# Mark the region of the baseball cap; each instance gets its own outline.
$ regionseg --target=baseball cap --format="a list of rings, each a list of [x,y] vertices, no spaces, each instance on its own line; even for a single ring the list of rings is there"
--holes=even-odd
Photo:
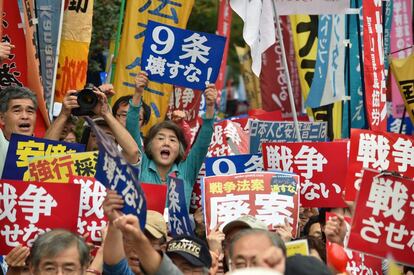
[[[222,231],[225,235],[232,229],[236,227],[241,227],[253,229],[260,229],[267,230],[268,228],[265,223],[259,220],[255,217],[250,215],[244,215],[228,223],[224,226]]]
[[[145,230],[149,232],[154,238],[158,239],[164,236],[167,240],[167,226],[162,214],[156,211],[152,210],[148,210],[147,212],[147,216],[146,221]]]
[[[175,238],[168,242],[166,250],[166,254],[169,256],[174,255],[178,255],[185,259],[189,263],[193,266],[198,267],[203,267],[210,268],[212,263],[211,255],[207,245],[204,241],[198,238],[191,236],[180,236]]]
[[[298,254],[286,258],[286,262],[285,275],[311,275],[315,274],[326,275],[331,275],[332,273],[324,263],[316,258],[311,256],[305,256]]]

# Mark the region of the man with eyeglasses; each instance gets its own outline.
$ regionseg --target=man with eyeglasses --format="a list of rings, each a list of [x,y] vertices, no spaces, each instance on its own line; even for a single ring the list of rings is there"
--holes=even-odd
[[[88,246],[85,243],[82,238],[68,231],[60,229],[56,229],[43,234],[38,237],[31,248],[29,266],[31,274],[38,275],[53,275],[57,274],[72,275],[77,275],[86,274],[90,259]]]

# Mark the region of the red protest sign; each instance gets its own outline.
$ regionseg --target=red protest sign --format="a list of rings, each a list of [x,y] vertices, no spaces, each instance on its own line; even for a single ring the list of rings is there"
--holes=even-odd
[[[412,265],[414,265],[414,221],[413,217],[414,211],[414,181],[399,177],[388,175],[382,175],[375,171],[365,169],[360,191],[357,197],[355,208],[356,210],[353,218],[350,237],[348,245],[349,248],[380,257],[385,258],[390,255],[395,261]]]
[[[93,177],[72,176],[68,182],[78,184],[81,186],[81,191],[79,211],[79,216],[77,228],[80,235],[89,234],[87,241],[98,242],[102,242],[102,237],[101,230],[105,228],[107,224],[107,219],[104,214],[102,205],[106,195],[106,187]]]
[[[362,177],[362,172],[364,168],[368,168],[376,170],[383,170],[396,171],[407,177],[414,178],[414,160],[413,156],[414,148],[414,138],[410,136],[385,132],[372,131],[356,129],[351,129],[351,141],[349,163],[348,171],[346,179],[345,196],[345,200],[354,202],[356,193],[359,189]]]
[[[248,148],[249,137],[247,132],[243,129],[241,124],[237,122],[230,120],[225,120],[214,124],[214,130],[209,149],[208,150],[207,157],[226,156],[226,155],[243,154],[248,153],[249,147]]]
[[[80,196],[80,186],[76,185],[67,185],[36,182],[29,182],[6,180],[0,180],[0,250],[5,255],[14,247],[20,244],[31,246],[37,235],[49,230],[56,228],[63,228],[75,232],[77,231],[77,225]]]
[[[166,206],[166,201],[167,185],[141,183],[141,186],[145,194],[146,201],[147,205],[147,210],[153,210],[163,214]]]
[[[293,172],[299,175],[301,180],[300,197],[300,202],[303,207],[347,207],[342,198],[342,192],[344,188],[347,168],[347,143],[343,141],[339,142],[315,142],[281,143],[263,143],[262,147],[264,170],[276,170]]]
[[[266,224],[270,230],[275,230],[275,226],[285,223],[285,217],[292,227],[292,235],[296,236],[298,217],[298,206],[299,202],[298,191],[298,176],[290,173],[272,172],[249,172],[224,176],[213,176],[204,178],[203,199],[204,205],[207,234],[218,225],[222,228],[226,224],[234,220],[243,215],[252,215]]]

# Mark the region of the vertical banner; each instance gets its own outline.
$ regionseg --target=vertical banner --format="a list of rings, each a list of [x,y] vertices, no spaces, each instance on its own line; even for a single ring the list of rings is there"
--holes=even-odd
[[[401,50],[413,45],[412,6],[412,0],[393,0],[393,11],[391,33],[391,52],[396,52],[393,57],[400,59],[407,57],[410,52],[409,50]],[[404,107],[404,102],[399,89],[398,88],[398,82],[393,74],[391,76],[392,105],[392,113],[394,117],[399,118],[403,117]]]
[[[413,75],[414,69],[414,51],[410,56],[401,59],[397,59],[391,58],[390,66],[393,74],[394,78],[398,84],[400,94],[403,99],[405,104],[405,108],[410,118],[412,123],[414,124],[414,73]]]
[[[57,48],[59,37],[60,20],[63,15],[61,12],[61,6],[64,1],[44,0],[36,0],[36,11],[38,22],[37,26],[38,36],[38,44],[40,64],[42,80],[44,91],[44,97],[49,111],[51,107],[50,106],[54,91],[52,91],[55,72],[55,68]]]
[[[114,87],[117,92],[111,101],[114,102],[120,97],[125,95],[134,93],[135,85],[134,78],[141,69],[141,58],[146,29],[148,20],[151,20],[173,26],[185,28],[195,0],[159,1],[153,1],[137,0],[135,1],[127,1],[126,12],[124,21],[123,30],[117,62],[114,80]],[[149,122],[143,129],[144,133],[159,120],[163,120],[167,111],[169,97],[172,91],[172,86],[167,84],[161,84],[150,82],[144,93],[143,100],[152,108],[151,117]]]
[[[191,227],[189,216],[187,209],[187,204],[185,199],[184,182],[182,179],[175,178],[169,176],[168,190],[167,201],[169,217],[169,231],[173,237],[184,235],[189,236],[193,236],[194,232]]]
[[[227,60],[231,29],[232,15],[232,11],[228,0],[219,0],[219,10],[217,26],[217,30],[216,34],[222,36],[226,37],[226,41],[223,56],[221,63],[219,74],[216,83],[216,89],[221,91],[224,87]]]
[[[344,46],[345,34],[345,15],[319,15],[318,38],[318,45],[316,62],[315,67],[315,74],[311,86],[309,94],[305,103],[305,106],[315,108],[343,100],[345,96],[345,86],[343,74],[345,65],[345,50]]]
[[[362,180],[361,188],[355,204],[355,209],[359,209],[354,214],[348,245],[349,248],[376,256],[382,258],[392,257],[395,261],[409,265],[414,265],[414,221],[413,217],[414,201],[414,181],[410,179],[395,176],[385,173],[383,174],[375,171],[365,170]]]
[[[283,65],[282,56],[282,51],[280,43],[280,39],[278,36],[278,32],[276,32],[276,43],[264,52],[262,56],[262,68],[260,76],[260,86],[262,101],[262,108],[267,111],[281,110],[283,115],[286,117],[292,117],[292,112],[288,92],[288,86],[285,69]],[[280,19],[281,28],[290,77],[296,110],[299,114],[302,107],[302,100],[297,65],[295,59],[295,53],[293,45],[292,32],[290,26],[289,17],[283,16]]]
[[[386,131],[386,118],[387,114],[386,103],[386,83],[384,65],[383,34],[382,19],[382,1],[377,0],[373,1],[363,1],[363,9],[364,33],[363,31],[364,47],[363,53],[364,67],[365,97],[366,109],[368,117],[368,125],[370,130]]]
[[[249,47],[247,45],[244,47],[235,46],[237,55],[239,59],[241,70],[241,74],[242,74],[246,91],[248,100],[250,104],[250,108],[254,109],[258,109],[262,108],[262,100],[260,92],[260,82],[258,77],[253,73],[252,68],[252,59],[251,59]]]
[[[79,0],[75,1],[67,1],[65,8],[61,39],[60,50],[56,80],[56,88],[54,101],[61,103],[67,91],[71,89],[78,90],[83,88],[86,82],[86,75],[88,64],[89,45],[91,40],[92,28],[92,21],[94,0]]]

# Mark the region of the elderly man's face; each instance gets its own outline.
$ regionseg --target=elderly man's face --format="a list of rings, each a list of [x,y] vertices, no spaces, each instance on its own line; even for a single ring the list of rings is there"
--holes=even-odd
[[[74,275],[80,275],[85,273],[86,267],[82,267],[80,262],[80,258],[79,251],[75,244],[62,251],[53,257],[45,257],[41,259],[38,267],[31,267],[32,274],[41,275],[53,275],[57,274]]]
[[[6,112],[0,114],[0,124],[4,126],[3,133],[4,131],[4,136],[9,140],[12,133],[30,136],[33,135],[34,130],[36,121],[36,110],[34,104],[32,100],[27,98],[21,99],[13,99],[8,102],[8,108]]]

